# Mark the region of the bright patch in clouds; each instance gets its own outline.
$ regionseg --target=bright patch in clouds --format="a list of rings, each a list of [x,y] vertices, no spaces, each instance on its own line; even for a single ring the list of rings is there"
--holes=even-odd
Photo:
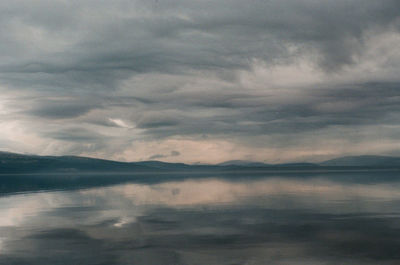
[[[132,128],[132,126],[127,125],[123,120],[119,119],[115,119],[109,118],[109,122],[110,121],[116,125],[123,128]]]

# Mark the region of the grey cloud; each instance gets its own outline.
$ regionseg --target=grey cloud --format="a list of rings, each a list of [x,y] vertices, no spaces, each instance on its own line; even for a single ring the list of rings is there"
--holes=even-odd
[[[344,64],[352,63],[353,57],[362,51],[364,33],[369,30],[385,28],[396,22],[400,8],[397,1],[389,0],[377,3],[372,1],[328,1],[321,3],[305,0],[294,2],[286,1],[255,1],[251,4],[233,0],[227,6],[221,2],[213,2],[170,1],[149,6],[146,2],[138,1],[134,2],[122,1],[95,6],[92,1],[84,1],[80,4],[51,4],[44,2],[37,2],[32,9],[27,10],[23,4],[13,4],[10,12],[3,15],[14,22],[11,33],[31,27],[44,32],[45,40],[57,48],[57,42],[66,43],[66,48],[56,52],[32,51],[23,53],[25,57],[17,54],[28,45],[7,31],[3,31],[0,38],[11,40],[5,48],[10,51],[20,48],[10,54],[17,55],[13,64],[6,63],[1,66],[1,72],[59,74],[58,80],[65,79],[65,86],[72,86],[75,78],[109,86],[129,73],[154,71],[169,72],[188,68],[200,69],[247,68],[251,59],[256,58],[272,62],[283,60],[289,55],[284,45],[291,43],[300,47],[318,51],[321,55],[321,64],[328,69],[335,69]],[[132,11],[136,6],[140,6],[146,16]],[[108,9],[113,9],[116,14],[111,21]],[[85,16],[83,11],[88,11],[86,15],[98,14],[91,20]],[[53,12],[44,12],[40,9],[52,9]],[[80,30],[80,22],[87,27]]]
[[[172,152],[171,150],[170,156],[179,156],[180,154],[181,153],[175,150],[173,150]]]
[[[252,95],[234,96],[228,91],[215,93],[209,92],[205,98],[225,98],[223,106],[217,101],[210,101],[204,100],[204,106],[200,105],[202,101],[192,94],[180,94],[172,93],[166,98],[154,95],[152,101],[157,103],[143,104],[137,105],[135,99],[127,99],[121,108],[121,112],[112,111],[112,117],[120,117],[144,130],[141,135],[145,139],[162,139],[178,135],[182,136],[199,137],[203,135],[209,135],[213,137],[239,139],[267,135],[276,140],[259,143],[259,145],[280,147],[291,145],[301,145],[304,139],[310,134],[315,135],[322,131],[326,132],[331,128],[335,128],[333,137],[344,137],[337,128],[342,128],[344,132],[352,129],[362,133],[364,126],[378,126],[399,124],[400,120],[396,114],[400,112],[399,105],[400,94],[397,89],[398,83],[389,83],[366,83],[354,84],[329,88],[315,88],[303,93],[302,97],[295,101],[282,99],[278,101],[273,97],[262,95]],[[99,142],[104,149],[104,137],[90,131],[84,134],[68,130],[58,131],[46,136],[60,140],[76,142],[78,141]],[[102,115],[98,113],[98,118],[91,118],[90,122],[103,126],[118,127]],[[161,159],[170,156],[166,154],[157,154],[149,159]],[[386,134],[383,135],[387,139],[395,139],[396,133]],[[356,140],[358,134],[347,134],[346,138]],[[136,114],[126,113],[131,104]],[[110,104],[114,104],[114,99],[109,99]],[[383,137],[382,132],[375,137]],[[289,139],[294,137],[298,142]],[[196,100],[199,104],[192,104]],[[329,138],[333,135],[325,134]],[[122,135],[122,140],[127,138]]]
[[[81,116],[87,113],[91,110],[95,108],[95,106],[91,105],[93,103],[76,102],[72,102],[75,100],[65,101],[60,101],[56,100],[54,101],[40,102],[36,103],[37,106],[30,110],[26,111],[27,114],[32,114],[41,117],[55,119],[73,118]]]
[[[193,110],[192,98],[184,95],[176,95],[175,99],[170,101],[170,105],[163,105],[164,109],[175,108],[174,117],[180,122],[170,123],[160,123],[156,126],[143,126],[146,136],[161,138],[179,135],[199,136],[203,134],[226,138],[241,138],[268,135],[279,141],[269,141],[258,145],[275,146],[285,146],[285,143],[293,145],[302,145],[302,138],[316,135],[323,131],[327,138],[331,137],[326,130],[336,131],[336,137],[344,137],[337,128],[342,128],[342,132],[352,130],[363,134],[363,126],[381,126],[399,124],[400,120],[395,113],[400,113],[399,102],[398,83],[361,83],[351,85],[328,88],[316,88],[303,93],[303,98],[293,101],[281,100],[277,102],[273,97],[255,95],[243,97],[239,101],[227,99],[225,107],[228,111],[221,110],[221,105],[217,101],[214,106],[210,101],[206,108],[207,115],[202,114],[203,108],[198,106],[199,112],[187,110]],[[375,137],[385,137],[385,139],[395,139],[394,135],[380,133]],[[353,136],[347,132],[346,138],[356,140],[357,134]],[[297,139],[298,143],[288,139]],[[211,92],[207,97],[212,98]]]
[[[160,159],[170,157],[175,157],[180,155],[180,152],[179,152],[175,150],[171,151],[169,155],[157,154],[153,155],[148,158],[149,160]]]
[[[174,126],[175,128],[179,124],[179,120],[176,117],[166,113],[153,113],[149,112],[149,113],[142,117],[137,123],[138,127],[143,128],[149,129],[153,128],[168,127]]]
[[[243,2],[239,1],[133,1],[121,0],[109,2],[83,1],[59,2],[39,1],[3,1],[0,5],[2,27],[0,31],[0,88],[5,97],[13,97],[16,104],[21,106],[18,114],[2,114],[2,102],[0,97],[0,114],[8,121],[17,119],[23,130],[43,138],[69,144],[68,150],[79,151],[78,145],[86,142],[93,145],[88,150],[104,150],[104,154],[122,152],[133,142],[172,137],[191,137],[198,140],[203,135],[213,138],[232,140],[245,144],[251,138],[270,136],[279,141],[272,140],[259,145],[284,145],[295,137],[302,140],[322,131],[328,132],[332,127],[336,138],[338,128],[345,130],[361,130],[363,126],[399,125],[399,77],[386,77],[386,72],[397,73],[400,61],[382,62],[381,74],[369,79],[364,77],[332,81],[335,76],[341,77],[349,69],[357,68],[360,59],[379,60],[366,53],[367,47],[384,33],[398,36],[400,27],[400,2],[395,0],[371,1],[362,0],[316,1],[308,0],[292,1],[280,0]],[[296,66],[303,58],[322,76],[319,82],[298,87],[267,85],[254,88],[243,85],[241,73],[254,73],[254,64],[259,63],[268,71],[279,66]],[[394,139],[394,131],[382,133],[387,139]],[[121,126],[109,119],[120,120],[130,126]],[[109,132],[113,137],[103,136],[102,130]],[[178,155],[164,153],[165,157]],[[286,78],[291,79],[290,70]]]
[[[167,156],[160,154],[155,154],[157,155],[153,155],[149,157],[149,160],[157,159],[164,158]]]
[[[68,128],[50,132],[45,133],[45,136],[51,138],[64,141],[77,142],[96,142],[104,140],[108,138],[108,137],[100,134],[88,129],[76,127],[74,128]]]

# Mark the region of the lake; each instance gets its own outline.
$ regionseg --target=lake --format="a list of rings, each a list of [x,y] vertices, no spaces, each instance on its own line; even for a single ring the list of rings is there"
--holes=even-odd
[[[118,184],[37,191],[25,191],[21,193],[3,193],[0,197],[0,264],[10,265],[15,264],[60,264],[64,265],[78,264],[199,265],[280,264],[284,265],[371,264],[400,264],[400,180],[398,173],[368,172],[324,174],[293,173],[289,175],[271,174],[247,174],[243,172],[241,176],[210,174],[202,176],[188,174],[178,178],[167,178],[147,176],[148,181],[125,181]]]

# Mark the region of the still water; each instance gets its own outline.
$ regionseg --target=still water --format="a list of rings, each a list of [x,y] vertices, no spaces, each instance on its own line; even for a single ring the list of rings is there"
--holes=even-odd
[[[311,176],[305,177],[271,176],[259,177],[244,176],[238,179],[221,178],[217,176],[197,177],[153,183],[127,183],[111,186],[5,195],[0,197],[0,265],[22,264],[32,265],[41,264],[62,265],[88,264],[189,265],[262,264],[303,265],[352,264],[400,264],[400,178],[391,176],[388,180],[376,173],[373,181],[360,181],[359,174],[356,179],[348,175],[340,177]]]

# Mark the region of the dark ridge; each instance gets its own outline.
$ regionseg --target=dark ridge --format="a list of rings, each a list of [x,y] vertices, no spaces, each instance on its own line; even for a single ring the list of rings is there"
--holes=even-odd
[[[400,166],[400,157],[382,156],[367,155],[364,155],[360,156],[349,156],[341,157],[325,161],[319,164],[322,166],[372,166],[389,167]]]
[[[129,162],[122,162],[84,157],[70,156],[48,156],[26,155],[4,152],[0,152],[0,196],[18,192],[28,192],[48,190],[63,190],[87,188],[112,185],[130,182],[147,184],[181,180],[189,178],[225,178],[231,180],[239,180],[251,178],[260,178],[282,176],[289,178],[327,178],[333,181],[346,181],[360,183],[370,183],[397,180],[400,172],[399,158],[367,156],[357,157],[346,157],[327,161],[320,164],[304,163],[292,163],[271,165],[262,163],[248,161],[234,164],[230,163],[217,165],[191,165],[180,163],[169,163],[157,161]]]
[[[273,171],[286,170],[344,170],[351,169],[355,170],[366,169],[375,169],[400,168],[400,157],[378,156],[350,156],[333,159],[317,164],[302,162],[294,163],[272,164],[267,164],[260,162],[237,160],[229,161],[215,165],[190,165],[182,163],[170,163],[158,161],[123,162],[94,158],[74,156],[48,156],[28,155],[5,152],[0,152],[0,174],[36,173],[49,172],[55,173],[92,172],[154,172],[177,171],[183,171],[187,170],[192,171],[223,171],[232,170],[236,171],[245,170],[269,170]]]

